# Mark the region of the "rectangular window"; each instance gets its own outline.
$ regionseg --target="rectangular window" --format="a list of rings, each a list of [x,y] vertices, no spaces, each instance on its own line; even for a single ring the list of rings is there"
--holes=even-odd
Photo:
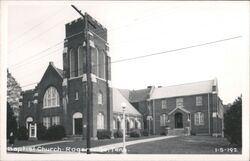
[[[166,114],[162,114],[160,117],[160,126],[166,126]]]
[[[202,96],[196,96],[196,106],[202,106]]]
[[[60,117],[58,116],[53,116],[52,119],[52,125],[60,125]]]
[[[101,105],[103,104],[103,96],[101,92],[99,92],[98,95],[98,104]]]
[[[76,92],[75,95],[75,100],[79,100],[78,92]]]
[[[97,129],[104,129],[104,115],[101,113],[100,112],[97,116]]]
[[[113,129],[117,129],[116,124],[116,120],[114,118],[113,120]]]
[[[162,100],[162,109],[166,109],[167,107],[167,101],[166,100]]]
[[[198,113],[195,113],[194,117],[195,121],[194,119],[195,122],[195,125],[204,125],[204,113],[200,112],[196,112]]]
[[[43,117],[43,125],[48,129],[50,126],[50,118],[48,117]]]
[[[183,104],[183,98],[177,98],[176,101],[176,106],[177,108],[181,108],[184,107]]]
[[[31,106],[31,102],[29,100],[28,102],[28,108],[32,107]]]
[[[191,114],[189,112],[188,116],[188,120],[189,122],[191,118]]]

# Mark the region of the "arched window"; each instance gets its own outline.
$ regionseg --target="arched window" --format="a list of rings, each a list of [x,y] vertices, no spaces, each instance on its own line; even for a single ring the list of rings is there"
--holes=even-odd
[[[86,73],[86,52],[82,46],[79,46],[78,51],[78,74],[79,76],[83,74],[84,73]]]
[[[76,56],[75,51],[76,50],[72,49],[70,51],[70,77],[75,77],[76,75]]]
[[[46,91],[44,95],[43,102],[43,107],[46,108],[59,106],[59,95],[55,87],[49,87]]]
[[[131,119],[130,122],[129,127],[130,129],[134,128],[134,120]]]
[[[101,92],[98,92],[98,104],[101,105],[103,104],[103,96]]]
[[[105,79],[105,55],[104,51],[100,50],[99,51],[98,60],[99,68],[98,73],[98,77]]]
[[[140,129],[141,129],[141,122],[139,121],[137,121],[137,128]]]
[[[98,52],[97,48],[91,48],[91,60],[92,64],[91,62],[92,68],[92,72],[90,73],[94,73],[92,74],[96,75],[98,74],[98,68],[99,70],[98,65]]]
[[[118,130],[121,129],[121,117],[119,115],[117,118],[117,123],[116,121],[117,127]]]
[[[166,122],[167,118],[166,120],[166,114],[162,114],[161,116],[160,114],[160,126],[166,126]]]
[[[135,120],[135,128],[137,129],[141,129],[141,123],[138,119],[137,117]]]
[[[104,129],[104,115],[101,113],[100,112],[97,116],[97,129]]]
[[[116,120],[114,118],[113,120],[113,129],[117,129],[116,124]]]
[[[28,117],[27,119],[26,117],[26,128],[29,129],[29,125],[33,122],[33,118],[32,117]]]

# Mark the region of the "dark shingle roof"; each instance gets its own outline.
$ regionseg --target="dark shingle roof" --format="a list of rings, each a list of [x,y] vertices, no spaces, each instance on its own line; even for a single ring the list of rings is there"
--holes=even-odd
[[[151,89],[149,88],[145,89],[135,90],[130,91],[129,98],[130,102],[138,102],[146,100],[149,98],[149,94]]]
[[[55,68],[62,77],[63,77],[63,70],[58,68]]]
[[[119,89],[120,93],[124,96],[123,97],[130,101],[131,103],[143,101],[148,99],[149,97],[149,95],[151,88],[145,88],[147,89],[133,90],[123,89]]]

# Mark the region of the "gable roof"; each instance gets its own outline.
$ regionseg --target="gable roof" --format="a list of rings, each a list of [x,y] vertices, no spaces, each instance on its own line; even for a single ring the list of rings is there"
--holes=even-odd
[[[174,112],[179,109],[185,112],[186,113],[191,113],[189,111],[181,107],[176,107],[176,108],[169,112],[168,114],[170,115]]]
[[[118,89],[119,91],[123,96],[124,97],[128,100],[129,100],[130,90],[126,89]]]
[[[118,89],[114,88],[112,88],[113,96],[113,112],[119,113],[123,113],[123,111],[121,105],[122,103],[126,103],[127,106],[125,110],[125,113],[131,115],[141,115],[129,102],[120,92]]]
[[[41,79],[38,84],[38,85],[44,80],[45,76],[47,73],[47,71],[48,73],[51,68],[54,69],[61,79],[63,79],[63,71],[60,69],[55,67],[53,62],[49,62],[49,64]]]
[[[124,97],[130,102],[135,103],[133,102],[138,102],[143,101],[148,99],[150,94],[151,88],[147,88],[145,89],[134,90],[122,89],[118,89],[119,91],[123,96]]]
[[[63,70],[58,68],[56,68],[53,64],[53,66],[62,78],[63,78]]]
[[[216,80],[207,80],[209,81],[205,81],[190,83],[184,84],[157,88],[154,89],[151,96],[150,95],[150,99],[157,99],[173,97],[183,96],[200,94],[207,93],[211,93],[212,91],[212,87]]]
[[[138,102],[146,100],[149,98],[149,94],[151,89],[149,88],[145,89],[135,90],[130,91],[129,98],[130,102]]]

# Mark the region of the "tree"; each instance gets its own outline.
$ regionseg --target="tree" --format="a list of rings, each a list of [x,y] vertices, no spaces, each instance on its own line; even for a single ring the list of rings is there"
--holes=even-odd
[[[19,113],[19,100],[21,96],[21,92],[22,90],[19,84],[7,69],[7,101],[12,109],[14,113],[14,116],[18,117]]]
[[[227,112],[225,113],[224,118],[224,130],[225,136],[231,144],[235,144],[241,146],[242,144],[242,97],[238,97],[234,102]]]
[[[9,103],[7,101],[7,139],[9,139],[10,133],[10,132],[14,132],[14,135],[16,135],[17,126],[16,117],[14,115],[12,108],[11,108]]]

